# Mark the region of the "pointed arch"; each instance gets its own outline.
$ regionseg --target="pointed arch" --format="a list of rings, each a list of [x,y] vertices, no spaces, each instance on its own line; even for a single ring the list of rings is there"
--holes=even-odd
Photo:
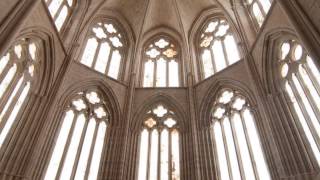
[[[81,47],[76,59],[82,64],[86,66],[90,67],[96,71],[106,75],[111,78],[121,81],[128,79],[128,74],[131,67],[131,54],[132,50],[133,38],[131,31],[130,32],[131,28],[125,29],[122,23],[124,20],[119,17],[122,21],[120,23],[116,17],[112,16],[95,14],[88,22],[83,28],[84,35],[81,38]],[[125,27],[130,27],[126,22]]]
[[[43,29],[38,27],[34,27],[23,30],[4,55],[0,58],[1,63],[0,82],[1,90],[0,104],[1,140],[0,147],[7,147],[7,145],[12,139],[14,133],[20,133],[15,131],[22,130],[17,128],[22,119],[27,122],[26,118],[36,117],[27,113],[32,112],[32,108],[28,107],[30,103],[40,102],[40,98],[46,96],[50,90],[53,80],[54,65],[53,56],[51,52],[53,48],[53,40],[52,35]],[[2,148],[0,152],[4,152],[6,148]],[[42,107],[32,107],[35,108],[42,109]]]
[[[318,170],[320,163],[320,131],[319,133],[320,125],[319,120],[320,114],[320,78],[319,68],[315,65],[314,60],[294,32],[290,29],[272,30],[266,35],[263,65],[265,87],[269,87],[266,91],[279,99],[275,102],[276,108],[276,113],[279,113],[281,119],[286,120],[294,127],[293,130],[297,135],[297,144],[301,145],[305,151],[303,155],[310,159],[310,162],[303,164],[310,168]]]
[[[224,69],[238,61],[242,59],[243,54],[241,46],[240,47],[241,42],[238,29],[236,25],[228,15],[227,13],[217,6],[214,6],[201,12],[197,19],[194,22],[189,34],[190,47],[192,48],[194,62],[193,63],[194,68],[196,71],[197,79],[202,80]]]
[[[135,132],[140,130],[142,125],[145,118],[145,114],[149,111],[151,106],[152,107],[159,105],[157,104],[162,104],[174,112],[175,112],[176,119],[179,124],[179,129],[181,129],[181,131],[187,131],[186,127],[187,128],[188,126],[186,125],[187,119],[186,113],[183,110],[182,106],[172,97],[168,95],[160,93],[147,98],[147,100],[142,103],[143,105],[138,108],[136,112],[133,116],[133,120],[131,124],[130,125],[130,129]]]
[[[53,20],[58,31],[60,32],[64,30],[66,25],[70,20],[75,10],[75,9],[78,5],[78,0],[45,0],[45,2],[48,8],[49,13],[51,16]]]
[[[58,126],[53,132],[57,132],[55,136],[56,142],[51,152],[51,157],[43,178],[47,180],[61,177],[65,178],[72,177],[76,179],[82,178],[97,179],[102,172],[101,167],[105,164],[103,160],[106,156],[106,147],[109,143],[107,142],[109,131],[120,122],[120,110],[119,105],[112,90],[104,83],[98,80],[89,79],[77,84],[72,85],[63,95],[58,103],[59,109],[56,116],[58,122],[54,124]]]
[[[264,152],[268,152],[268,150],[263,150],[264,141],[261,135],[259,123],[261,127],[261,118],[255,103],[255,100],[249,89],[240,82],[229,79],[224,79],[216,82],[209,91],[200,111],[203,115],[200,119],[204,120],[205,125],[200,129],[211,132],[209,137],[213,143],[213,149],[215,156],[215,165],[219,179],[227,179],[231,178],[238,179],[251,179],[253,176],[256,179],[271,179],[271,177]]]

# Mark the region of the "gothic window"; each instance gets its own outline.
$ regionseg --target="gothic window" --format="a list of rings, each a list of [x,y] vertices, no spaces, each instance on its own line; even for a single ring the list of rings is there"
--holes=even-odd
[[[295,119],[300,122],[300,124],[306,136],[317,161],[320,166],[320,143],[319,141],[320,135],[320,75],[319,70],[314,63],[314,60],[309,56],[307,52],[304,48],[298,41],[294,40],[287,40],[282,43],[280,47],[280,52],[278,58],[279,75],[281,78],[281,86],[285,89],[288,100],[290,103]]]
[[[215,147],[215,151],[220,180],[242,179],[245,180],[270,180],[270,177],[257,130],[255,123],[255,118],[254,113],[246,98],[242,96],[239,92],[228,89],[223,89],[219,94],[218,98],[215,101],[212,111],[212,117],[213,125],[212,129],[213,133]]]
[[[232,30],[229,24],[226,19],[222,18],[213,18],[205,25],[201,32],[200,40],[199,45],[202,72],[202,76],[204,79],[224,69],[230,65],[238,61],[240,57],[237,44],[234,37]]]
[[[179,136],[178,125],[174,113],[162,105],[158,105],[150,110],[147,114],[147,117],[144,122],[142,130],[140,134],[140,145],[138,173],[138,180],[170,180],[168,179],[176,180],[180,180],[180,173]]]
[[[2,146],[9,132],[19,118],[19,112],[23,111],[24,104],[25,104],[31,89],[36,81],[37,82],[36,78],[39,71],[40,65],[43,58],[43,48],[39,39],[24,38],[20,40],[6,52],[6,53],[0,60],[0,147]]]
[[[143,87],[178,87],[180,84],[180,75],[179,70],[180,72],[179,61],[179,51],[177,45],[173,41],[166,37],[160,36],[152,41],[151,43],[146,46],[144,54],[143,69],[144,67],[143,76]]]
[[[88,179],[92,180],[97,179],[100,166],[107,128],[110,115],[109,114],[105,102],[97,91],[87,91],[78,93],[72,100],[66,108],[63,116],[63,120],[60,129],[45,176],[44,180],[52,180],[61,179],[65,180],[70,179],[78,179],[76,180]]]
[[[255,19],[254,20],[259,27],[261,27],[267,14],[268,14],[269,8],[270,10],[272,0],[244,0],[247,7],[251,16]]]
[[[80,61],[83,64],[94,69],[99,72],[105,74],[110,77],[114,79],[119,79],[119,75],[121,72],[125,52],[125,43],[124,38],[122,34],[113,22],[109,21],[103,21],[97,23],[91,27],[87,39],[86,45],[84,49],[82,57]]]
[[[75,0],[45,0],[45,3],[46,1],[50,13],[53,19],[58,30],[59,32],[63,26],[68,18],[69,18],[75,5]]]

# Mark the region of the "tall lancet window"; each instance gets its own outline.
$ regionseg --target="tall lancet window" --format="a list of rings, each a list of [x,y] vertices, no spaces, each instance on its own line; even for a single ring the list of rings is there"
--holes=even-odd
[[[180,148],[178,125],[174,113],[162,105],[158,105],[150,110],[147,114],[145,121],[143,123],[143,127],[140,134],[139,164],[138,169],[138,180],[180,180]]]
[[[199,45],[202,73],[203,79],[207,78],[220,71],[224,69],[230,65],[238,61],[240,57],[237,43],[235,39],[231,28],[229,24],[226,19],[222,18],[214,18],[209,20],[202,30],[199,39]]]
[[[93,180],[97,179],[101,162],[102,153],[104,148],[106,132],[110,115],[109,114],[105,102],[97,91],[89,91],[85,92],[80,92],[74,97],[66,108],[60,128],[51,157],[44,179],[47,180],[58,180],[56,179],[65,180],[74,179],[79,180],[88,179]]]
[[[143,54],[144,59],[143,64],[143,87],[176,87],[180,86],[180,68],[181,68],[179,60],[180,60],[179,50],[177,46],[173,41],[168,38],[164,36],[160,36],[155,39],[149,44],[145,47],[144,56]]]
[[[119,30],[117,26],[111,21],[102,21],[95,24],[90,28],[85,48],[84,48],[82,57],[80,61],[83,64],[94,69],[99,72],[105,74],[110,77],[114,79],[119,79],[121,71],[123,65],[123,61],[125,52],[125,48],[126,46],[123,34]]]
[[[244,0],[244,3],[247,7],[251,16],[252,16],[256,24],[260,27],[261,27],[267,14],[268,14],[269,10],[270,9],[272,0]]]
[[[58,30],[60,31],[67,20],[71,15],[72,12],[75,5],[75,0],[45,0],[45,3],[46,1],[50,13],[53,19]]]
[[[31,89],[37,81],[37,76],[40,70],[40,66],[44,57],[44,53],[41,39],[33,39],[25,38],[20,40],[6,52],[6,53],[0,60],[0,147],[2,146],[7,136],[10,131],[14,126],[16,121],[20,119],[19,113],[23,111],[29,94]]]
[[[290,103],[294,118],[298,121],[307,137],[308,141],[318,163],[320,166],[320,140],[319,142],[320,134],[320,75],[319,70],[315,64],[313,59],[309,56],[307,52],[304,48],[298,41],[294,40],[286,40],[280,47],[280,52],[278,57],[279,75],[281,78],[281,84],[285,90],[288,100]]]
[[[218,173],[220,180],[271,180],[269,173],[257,130],[255,123],[255,117],[252,109],[246,98],[242,96],[239,92],[228,89],[224,89],[219,94],[219,95],[215,101],[212,111],[212,117],[213,125],[212,127],[215,151],[217,161]]]

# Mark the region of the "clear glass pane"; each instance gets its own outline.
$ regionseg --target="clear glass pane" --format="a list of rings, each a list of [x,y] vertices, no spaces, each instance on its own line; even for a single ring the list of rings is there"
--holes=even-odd
[[[54,151],[53,151],[49,165],[44,179],[47,180],[55,180],[56,178],[56,176],[60,163],[64,148],[66,144],[67,138],[70,131],[71,126],[74,118],[74,112],[71,110],[69,110],[69,111],[65,113],[65,117],[63,121],[63,123],[60,130],[59,135],[54,147]]]
[[[316,158],[319,165],[320,165],[320,152],[318,148],[314,138],[309,127],[305,118],[303,114],[301,109],[300,108],[296,98],[291,87],[287,82],[285,86],[288,94],[299,119],[303,129],[309,142],[313,152]]]
[[[308,100],[306,94],[305,94],[301,85],[299,81],[295,75],[293,75],[292,78],[293,81],[298,92],[297,92],[300,96],[307,112],[314,127],[318,135],[319,138],[320,136],[320,125],[314,112],[309,101]]]
[[[4,127],[1,132],[0,137],[0,147],[1,147],[4,141],[12,126],[26,98],[30,89],[30,83],[28,82],[24,88],[14,107]]]
[[[118,79],[119,69],[120,71],[121,59],[121,55],[118,50],[114,51],[113,51],[111,60],[110,65],[108,76],[109,76],[115,79]]]
[[[158,162],[158,145],[159,147],[158,137],[159,135],[157,130],[153,130],[152,134],[150,135],[152,136],[151,143],[151,148],[150,159],[149,164],[150,162],[149,169],[149,180],[157,180]]]
[[[10,107],[12,102],[13,102],[13,100],[16,96],[17,93],[21,86],[24,79],[24,75],[23,77],[21,77],[14,89],[15,90],[11,93],[10,97],[6,103],[6,104],[2,111],[0,111],[1,113],[0,118],[0,122],[2,121],[4,117],[7,112],[8,108]]]
[[[79,145],[82,133],[86,118],[85,118],[84,114],[80,114],[77,119],[75,127],[73,131],[72,137],[69,148],[68,149],[67,154],[64,161],[64,164],[61,175],[60,176],[60,180],[70,179],[72,172],[73,167],[75,163],[75,160]]]
[[[225,38],[224,42],[226,47],[226,51],[229,63],[229,65],[230,65],[236,62],[240,59],[240,55],[239,54],[237,45],[235,40],[233,36],[231,35],[227,35]]]
[[[299,67],[299,72],[306,86],[306,87],[309,91],[311,95],[311,97],[314,101],[316,106],[317,106],[318,110],[320,110],[320,97],[317,91],[305,69],[301,64]]]
[[[257,22],[259,25],[260,26],[262,25],[264,21],[264,17],[262,13],[258,4],[256,3],[258,2],[255,2],[252,7],[252,10]]]
[[[172,60],[169,63],[169,87],[178,87],[179,85],[179,74],[178,70],[179,72],[178,63],[176,61]]]
[[[172,149],[171,147],[172,153],[172,180],[180,180],[180,155],[179,151],[180,149],[179,142],[179,132],[177,130],[173,130],[171,133]]]
[[[161,139],[160,154],[161,158],[160,167],[160,179],[163,180],[168,180],[168,179],[169,171],[168,173],[169,165],[169,156],[168,158],[169,152],[169,136],[168,131],[169,130],[165,129],[161,132]]]
[[[235,143],[233,137],[233,135],[231,127],[229,118],[225,118],[223,121],[223,125],[225,133],[227,144],[228,152],[230,160],[229,162],[231,166],[231,168],[233,180],[241,180],[241,178],[238,161],[235,147]]]
[[[75,179],[79,180],[83,180],[84,178],[87,167],[89,155],[92,143],[94,133],[96,124],[95,119],[90,119],[90,120],[87,128],[85,137],[84,142],[81,149],[81,153],[76,172]]]
[[[1,75],[4,69],[8,63],[10,58],[10,54],[8,53],[0,59],[0,75]]]
[[[106,42],[105,42],[101,44],[99,52],[96,63],[94,69],[104,74],[107,71],[105,71],[107,67],[108,60],[110,51],[110,47],[108,43]]]
[[[73,0],[67,0],[69,6],[71,7],[73,4]]]
[[[17,67],[15,63],[10,69],[3,80],[0,85],[0,98],[2,98],[2,97],[12,81],[16,73]]]
[[[106,132],[107,126],[105,122],[103,120],[99,125],[97,136],[93,153],[93,157],[91,161],[91,165],[88,178],[89,180],[93,180],[97,179],[98,175],[100,162],[101,160],[102,152],[104,144]]]
[[[202,61],[204,73],[204,78],[210,77],[210,76],[214,74],[214,71],[212,61],[211,53],[210,51],[206,49],[206,51],[205,49],[202,55]]]
[[[48,8],[50,13],[53,18],[57,12],[59,8],[62,4],[63,0],[52,0],[52,1],[49,6]]]
[[[241,160],[242,158],[242,163],[245,174],[246,180],[255,180],[255,175],[253,169],[252,163],[248,147],[248,143],[247,142],[242,124],[240,115],[237,113],[235,113],[232,119],[233,122],[235,127],[236,135],[240,150]]]
[[[229,174],[227,161],[225,147],[224,148],[224,143],[221,126],[219,122],[215,122],[214,127],[214,137],[216,145],[217,154],[218,160],[219,165],[220,175],[221,180],[230,180]]]
[[[258,0],[260,1],[262,6],[265,13],[267,14],[271,6],[270,0]]]
[[[167,69],[166,64],[166,60],[162,58],[161,57],[158,61],[157,59],[157,68],[156,83],[156,87],[166,87],[166,71]]]
[[[96,53],[96,51],[98,44],[97,40],[94,38],[90,38],[89,40],[88,38],[87,44],[84,50],[83,57],[82,55],[81,63],[89,67],[91,67],[93,62],[94,57]]]
[[[226,62],[223,49],[221,42],[222,41],[217,40],[215,41],[214,42],[212,47],[212,51],[214,56],[214,60],[216,67],[217,72],[218,72],[225,68],[226,66]]]
[[[311,70],[312,74],[313,74],[317,81],[318,82],[314,82],[317,83],[319,86],[320,84],[320,75],[319,70],[314,63],[312,58],[308,56],[307,57],[307,62],[308,66]]]
[[[140,144],[139,161],[138,179],[139,180],[146,180],[147,170],[147,165],[148,151],[149,145],[148,147],[149,141],[149,132],[145,129],[144,129],[141,134],[140,140]]]
[[[68,8],[64,5],[61,11],[60,12],[59,16],[58,17],[55,22],[56,26],[58,30],[59,31],[60,31],[68,15]]]
[[[150,60],[146,62],[144,68],[144,82],[143,86],[146,87],[153,87],[154,69],[154,62],[153,62]]]
[[[262,180],[269,180],[271,179],[267,166],[263,153],[260,141],[257,130],[252,113],[251,114],[250,110],[246,109],[243,113],[245,123],[252,150],[257,168],[259,177]]]

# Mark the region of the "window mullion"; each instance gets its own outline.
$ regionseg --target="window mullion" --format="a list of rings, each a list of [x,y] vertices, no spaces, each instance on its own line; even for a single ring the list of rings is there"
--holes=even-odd
[[[17,92],[17,93],[10,104],[8,110],[7,108],[6,112],[1,112],[2,110],[0,112],[1,114],[4,113],[4,115],[1,121],[0,122],[0,134],[1,134],[3,129],[6,124],[7,121],[11,114],[11,113],[15,106],[22,93],[24,89],[27,84],[27,82],[28,81],[24,80],[23,81]],[[8,101],[3,101],[6,102]],[[17,83],[16,84],[17,86]]]
[[[113,54],[114,50],[115,50],[111,44],[109,44],[110,47],[108,59],[106,70],[106,75],[108,75],[108,74],[110,70],[109,71],[111,62],[112,61],[115,59],[112,59]]]
[[[10,53],[10,58],[10,59],[6,66],[5,67],[0,75],[0,83],[2,83],[2,82],[8,73],[11,68],[15,65],[17,65],[11,58],[12,58]]]
[[[230,179],[233,179],[232,169],[231,165],[231,161],[228,147],[227,143],[227,139],[226,137],[224,124],[225,123],[221,122],[225,120],[222,120],[220,123],[221,127],[222,135],[224,143],[226,158],[227,158],[228,170]]]
[[[244,168],[243,166],[242,159],[240,151],[240,145],[238,139],[238,138],[235,132],[236,132],[236,131],[234,123],[233,113],[231,113],[230,119],[230,123],[232,131],[232,133],[236,149],[236,152],[238,160],[239,163],[238,163],[240,167],[238,168],[240,169],[241,179],[246,179],[245,174]]]
[[[62,2],[59,7],[55,13],[54,17],[53,15],[53,20],[56,21],[60,14],[62,10],[65,5],[65,2]]]
[[[227,53],[225,44],[225,40],[226,36],[225,35],[222,39],[221,37],[221,43],[224,55],[226,64],[226,68],[227,67],[230,65]]]
[[[91,65],[92,68],[96,68],[95,67],[97,60],[98,57],[101,49],[101,44],[102,44],[101,40],[98,40],[98,45],[95,51],[95,53],[92,64]]]
[[[168,149],[169,147],[168,151],[169,155],[168,153],[168,169],[169,167],[168,171],[169,175],[168,173],[168,179],[171,180],[172,180],[172,130],[170,129],[168,129],[168,139],[169,137],[168,142],[169,142],[168,145],[169,143]]]
[[[161,180],[160,175],[161,177],[160,173],[161,175],[161,142],[162,144],[161,140],[162,132],[164,130],[159,131],[161,130],[158,130],[159,133],[158,138],[158,159],[157,164],[158,162],[157,171],[157,179],[160,180]]]
[[[243,127],[244,132],[248,147],[248,148],[250,155],[251,163],[254,171],[255,177],[258,180],[260,179],[258,175],[259,175],[258,172],[257,166],[255,162],[254,155],[254,151],[253,153],[252,148],[253,150],[252,145],[248,134],[248,130],[245,123],[244,124],[245,119],[243,115],[243,112],[240,112],[239,114],[241,118],[241,122]]]
[[[8,101],[8,99],[9,99],[12,92],[13,92],[19,81],[22,76],[21,77],[21,73],[18,72],[18,68],[17,71],[16,70],[15,74],[7,88],[4,92],[2,96],[1,98],[0,96],[0,107],[1,109],[5,106]],[[27,82],[25,81],[27,80],[23,79],[23,83]],[[0,82],[0,84],[2,83],[4,82]],[[20,90],[19,92],[21,93]],[[1,113],[2,109],[0,112]]]
[[[148,130],[148,137],[149,135],[148,142],[148,151],[147,164],[146,168],[147,168],[146,172],[147,172],[146,176],[146,180],[149,180],[150,171],[150,167],[149,169],[151,162],[150,164],[151,157],[151,153],[152,137],[152,130]]]
[[[96,124],[95,128],[94,133],[91,144],[90,151],[88,159],[88,161],[85,174],[84,179],[88,179],[90,171],[90,168],[92,164],[92,160],[94,148],[96,144],[95,144],[96,142],[97,134],[100,123],[99,124],[95,118]]]
[[[154,76],[153,87],[157,87],[157,68],[159,59],[155,59],[154,62],[154,75],[153,73]]]
[[[215,63],[215,59],[214,55],[212,51],[212,45],[210,45],[210,49],[209,52],[210,50],[212,64],[214,71],[212,74],[215,74],[217,72],[217,68]]]
[[[317,92],[320,97],[320,84],[318,84],[317,77],[315,77],[315,76],[312,72],[308,64],[307,63],[303,65],[303,69],[304,67],[309,77],[312,82],[312,83],[317,91]]]
[[[256,1],[257,4],[259,8],[261,13],[262,13],[264,20],[267,14],[267,12],[265,12],[264,8],[262,6],[260,1]]]
[[[302,75],[299,71],[299,73],[297,73],[297,78],[299,82],[300,83],[303,90],[312,108],[314,113],[315,113],[316,117],[320,117],[320,113],[318,108],[317,107],[315,100],[313,99],[311,94],[305,82],[302,77]],[[320,120],[319,118],[318,121]],[[320,137],[320,134],[319,135]]]
[[[57,173],[57,177],[59,177],[56,179],[63,179],[63,177],[61,177],[61,173],[64,167],[67,153],[69,149],[69,147],[71,143],[72,136],[74,132],[75,128],[75,126],[77,122],[79,115],[78,113],[77,115],[73,117],[72,124],[68,134],[68,138],[67,139],[66,144],[63,151],[64,151],[61,158],[59,166]]]
[[[169,80],[169,74],[170,76],[169,71],[169,62],[170,60],[165,59],[166,61],[166,87],[169,87],[169,83],[170,85]]]
[[[80,156],[81,154],[84,141],[88,128],[89,121],[90,121],[87,115],[85,115],[86,121],[85,119],[85,124],[84,124],[82,133],[79,143],[79,145],[76,157],[75,158],[75,164],[74,164],[71,177],[75,177],[78,166],[78,163],[80,159]]]
[[[302,100],[294,83],[292,80],[289,80],[288,82],[293,92],[299,106],[303,114],[304,118],[305,118],[309,128],[312,133],[313,136],[318,147],[319,150],[320,146],[320,143],[319,136],[317,136],[317,135],[309,115]]]

